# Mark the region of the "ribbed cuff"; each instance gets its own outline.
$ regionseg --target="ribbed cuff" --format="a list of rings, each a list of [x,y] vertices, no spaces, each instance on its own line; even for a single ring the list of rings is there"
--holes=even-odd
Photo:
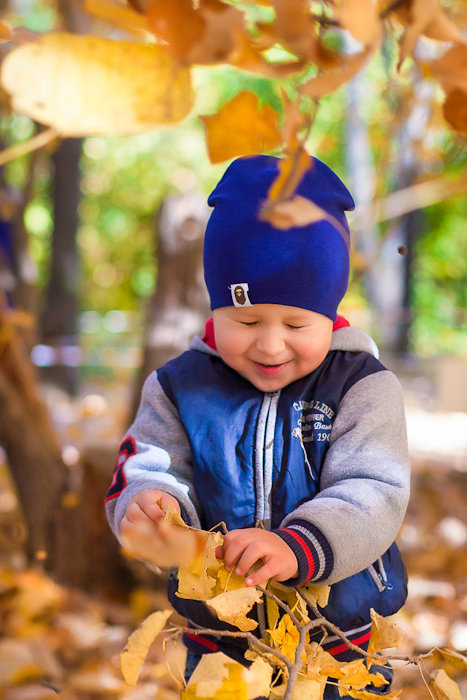
[[[307,581],[318,582],[329,577],[333,568],[333,552],[327,540],[319,529],[307,521],[301,520],[289,521],[286,528],[277,529],[272,531],[282,538],[295,554],[298,564],[298,576],[280,583],[295,586]]]

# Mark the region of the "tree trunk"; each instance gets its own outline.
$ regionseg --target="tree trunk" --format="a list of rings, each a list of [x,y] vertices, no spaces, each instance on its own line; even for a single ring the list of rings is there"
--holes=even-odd
[[[156,245],[158,249],[158,277],[155,291],[148,305],[146,315],[143,362],[135,383],[133,403],[130,418],[130,423],[138,408],[142,386],[149,373],[186,349],[191,338],[203,331],[204,322],[209,313],[209,301],[202,274],[202,254],[205,226],[210,212],[202,196],[194,193],[185,193],[168,197],[163,203],[159,212],[156,223]]]
[[[42,312],[41,333],[43,341],[55,348],[55,364],[42,370],[42,377],[73,395],[77,394],[79,381],[76,352],[79,344],[77,322],[79,278],[79,254],[77,245],[78,213],[78,205],[81,198],[79,161],[81,153],[82,140],[69,138],[62,141],[53,155],[54,177],[53,193],[54,221],[50,278],[45,296],[45,307]]]

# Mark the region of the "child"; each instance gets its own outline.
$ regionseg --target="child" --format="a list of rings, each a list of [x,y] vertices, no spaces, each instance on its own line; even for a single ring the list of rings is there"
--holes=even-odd
[[[405,513],[409,491],[409,471],[402,394],[398,381],[376,358],[377,350],[372,340],[335,313],[348,285],[349,253],[343,231],[348,232],[345,211],[353,208],[353,200],[341,180],[325,165],[313,157],[297,191],[328,212],[331,219],[280,231],[258,217],[278,169],[278,159],[264,155],[238,159],[227,170],[208,200],[214,208],[206,230],[204,257],[205,277],[213,312],[204,339],[194,338],[190,349],[152,374],[144,386],[139,412],[123,443],[106,503],[109,520],[116,535],[128,532],[138,523],[149,523],[155,528],[171,502],[189,525],[209,529],[224,521],[228,528],[223,551],[227,569],[235,568],[249,587],[273,578],[290,587],[307,581],[332,585],[329,603],[322,611],[352,642],[366,648],[370,634],[370,607],[385,616],[399,610],[406,597],[406,573],[394,541]],[[244,663],[244,641],[189,634],[190,621],[206,628],[227,628],[200,603],[175,597],[176,573],[171,574],[168,593],[174,607],[189,620],[184,640],[190,651],[188,665],[201,654],[219,650]],[[357,657],[338,637],[327,636],[321,645],[340,661]],[[335,690],[328,688],[324,697],[334,697]],[[253,573],[248,572],[257,561],[262,565]]]

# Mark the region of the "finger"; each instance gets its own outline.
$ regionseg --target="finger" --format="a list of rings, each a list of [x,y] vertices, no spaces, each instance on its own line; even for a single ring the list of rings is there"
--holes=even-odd
[[[128,521],[133,524],[142,523],[149,523],[154,520],[148,516],[136,500],[132,500],[129,504],[126,511],[125,516]]]
[[[164,513],[168,511],[170,504],[180,514],[180,506],[177,500],[173,497],[168,494],[164,494],[158,500],[161,508]]]
[[[245,582],[246,586],[250,586],[248,587],[259,585],[266,583],[269,579],[274,577],[277,572],[277,568],[274,564],[269,561],[267,561],[263,566],[254,573],[246,577]]]
[[[236,573],[241,576],[245,576],[254,564],[263,558],[266,554],[260,543],[256,542],[251,542],[244,550],[237,563]]]
[[[215,550],[215,554],[216,558],[221,560],[222,559],[224,558],[223,548],[222,546],[218,546]]]
[[[158,502],[158,499],[153,496],[148,496],[146,493],[141,499],[135,499],[141,511],[151,520],[156,523],[163,519],[165,514]]]
[[[244,549],[248,546],[248,542],[246,542],[240,537],[235,537],[237,538],[232,538],[228,541],[224,540],[224,562],[226,570],[231,570],[236,564],[242,555]]]

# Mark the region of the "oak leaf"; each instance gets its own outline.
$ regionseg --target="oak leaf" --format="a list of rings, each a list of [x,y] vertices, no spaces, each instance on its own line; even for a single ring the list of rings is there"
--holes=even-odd
[[[401,646],[403,642],[403,634],[399,627],[393,622],[375,612],[372,608],[370,612],[372,621],[371,635],[368,648],[369,654],[374,654],[384,649]]]
[[[140,671],[148,653],[149,649],[156,637],[160,634],[172,612],[171,610],[164,610],[152,613],[130,636],[128,640],[127,645],[120,655],[120,663],[123,676],[127,684],[134,686],[136,685]]]
[[[279,146],[281,142],[281,136],[278,124],[278,113],[269,105],[260,106],[258,97],[250,92],[242,91],[231,100],[222,106],[218,113],[212,116],[202,116],[201,119],[206,129],[207,143],[209,157],[212,163],[220,162],[237,156],[250,155],[271,150]]]
[[[430,674],[429,685],[435,700],[462,700],[461,692],[457,683],[451,679],[445,671],[441,669],[439,669]]]
[[[254,620],[247,617],[247,613],[251,610],[254,604],[261,602],[262,594],[256,588],[248,587],[222,593],[207,601],[207,606],[214,611],[219,619],[237,627],[243,631],[250,631],[257,628],[258,623]]]
[[[116,41],[96,36],[51,33],[42,35],[39,40],[15,48],[7,55],[2,64],[1,85],[10,96],[15,110],[56,129],[61,135],[68,136],[127,134],[151,129],[161,124],[177,122],[184,118],[191,108],[193,100],[189,69],[176,62],[161,46],[139,44],[129,41]]]

